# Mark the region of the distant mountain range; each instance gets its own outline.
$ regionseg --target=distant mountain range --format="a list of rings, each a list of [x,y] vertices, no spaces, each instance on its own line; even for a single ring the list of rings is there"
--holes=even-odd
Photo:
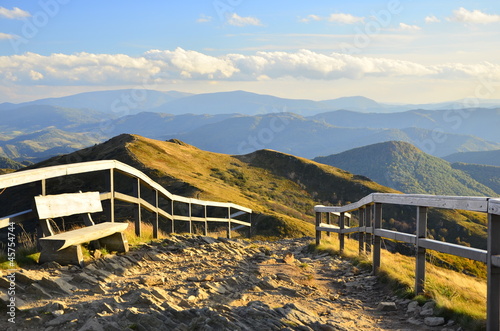
[[[366,146],[354,149],[337,154],[324,157],[318,157],[313,160],[315,161],[337,167],[353,173],[363,175],[381,184],[406,193],[445,195],[480,196],[500,196],[500,167],[490,167],[467,164],[451,164],[443,159],[426,154],[409,143],[397,141],[390,141]]]
[[[337,153],[375,143],[395,140],[409,142],[431,155],[442,157],[459,152],[500,150],[500,134],[496,120],[500,115],[500,108],[491,108],[428,110],[393,111],[411,106],[384,105],[363,97],[348,97],[322,101],[287,99],[241,91],[225,92],[193,95],[174,91],[166,92],[137,89],[91,92],[60,98],[43,99],[15,105],[8,103],[0,104],[0,155],[19,161],[28,160],[35,161],[95,144],[122,133],[140,134],[146,137],[165,140],[177,138],[210,151],[232,154],[242,154],[265,148],[271,149],[309,158]],[[377,110],[383,112],[391,109],[391,113],[366,113]]]
[[[0,110],[9,110],[16,109],[21,107],[37,105],[37,106],[44,105],[65,108],[92,109],[104,113],[108,113],[122,116],[149,110],[179,98],[190,96],[192,94],[174,91],[164,92],[145,89],[126,89],[122,90],[116,90],[88,92],[62,97],[41,99],[18,104],[8,103],[4,103],[0,104]]]
[[[237,113],[249,115],[264,114],[274,112],[291,112],[306,116],[310,116],[328,111],[341,110],[348,110],[363,112],[391,113],[417,109],[426,110],[433,110],[462,109],[472,107],[493,108],[500,108],[500,100],[490,99],[475,99],[473,104],[468,100],[461,100],[438,103],[418,104],[394,104],[380,103],[368,98],[360,96],[344,97],[329,100],[317,101],[302,99],[290,99],[242,91],[234,91],[199,94],[194,94],[175,91],[158,91],[138,88],[118,90],[88,92],[62,97],[41,99],[18,104],[8,103],[0,103],[0,110],[11,110],[25,106],[38,105],[47,105],[65,108],[72,108],[91,109],[120,116],[135,114],[144,111],[159,112],[173,114],[220,114]]]
[[[446,160],[450,162],[458,162],[479,164],[483,165],[500,166],[500,150],[493,150],[491,151],[481,151],[465,152],[455,153],[448,156],[444,158]]]

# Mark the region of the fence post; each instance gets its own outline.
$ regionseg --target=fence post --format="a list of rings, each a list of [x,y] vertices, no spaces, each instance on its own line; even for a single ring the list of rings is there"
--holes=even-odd
[[[372,217],[372,205],[368,205],[365,209],[365,226],[367,227],[371,227],[373,230]],[[372,238],[371,233],[365,232],[365,249],[367,253],[371,253],[371,244]]]
[[[375,234],[376,229],[380,229],[382,226],[382,203],[376,203],[375,205],[373,229],[373,274],[376,275],[379,270],[381,262],[381,237]]]
[[[155,189],[155,208],[156,216],[155,220],[153,224],[153,237],[154,239],[158,239],[159,233],[159,194],[158,190]]]
[[[343,232],[342,234],[342,231],[345,227],[345,213],[343,212],[341,212],[339,218],[339,225],[340,231],[338,237],[339,237],[340,249],[339,249],[341,254],[344,250],[345,245],[344,238],[345,236]]]
[[[500,255],[500,230],[500,215],[488,213],[488,230],[487,253],[487,331],[500,330],[500,323],[499,319],[500,311],[500,268],[493,265],[492,262],[492,256],[496,255]]]
[[[207,216],[208,218],[207,211],[207,207],[208,206],[204,205],[204,219],[205,217],[204,226],[205,224],[204,231],[204,236],[208,236],[208,225]]]
[[[229,239],[231,239],[231,220],[230,222],[231,218],[231,209],[232,208],[228,207],[228,220],[227,237]]]
[[[331,214],[332,213],[328,212],[326,214],[326,223],[330,225],[331,223]],[[329,231],[325,234],[329,237],[331,236],[331,232]]]
[[[37,232],[38,238],[54,235],[54,231],[50,223],[50,219],[44,219],[39,222],[40,227],[37,227]],[[35,196],[39,194],[43,196],[47,195],[46,179],[42,179],[39,183],[36,184],[35,192]],[[37,246],[40,251],[41,247],[39,241],[37,241]],[[35,208],[33,205],[32,209],[35,210]]]
[[[316,245],[320,245],[321,241],[321,231],[318,230],[319,225],[320,227],[322,215],[321,212],[316,212],[316,220],[315,224],[316,228]]]
[[[172,215],[171,223],[172,221],[171,228],[171,233],[174,234],[175,232],[175,225],[174,208],[174,200],[171,200],[171,217]]]
[[[136,236],[140,237],[141,235],[141,205],[140,201],[141,197],[140,180],[141,179],[137,178],[136,179],[134,186],[134,194],[137,198],[137,205],[135,219],[135,230]]]
[[[188,209],[189,225],[189,233],[191,234],[193,233],[192,218],[192,204],[190,201],[188,204]]]
[[[106,190],[110,193],[110,197],[109,200],[105,200],[102,202],[103,208],[104,213],[106,218],[106,221],[113,222],[115,221],[114,204],[115,203],[114,198],[114,190],[115,192],[114,183],[114,169],[112,168],[105,172],[105,190]]]
[[[250,224],[250,226],[248,226],[248,238],[251,238],[252,234],[252,213],[247,214],[249,215],[248,220]]]
[[[427,207],[421,207],[417,207],[416,242],[416,261],[415,284],[415,292],[417,295],[424,292],[426,266],[425,268],[426,260],[426,249],[420,246],[419,241],[421,239],[425,239],[427,235]]]
[[[364,208],[360,208],[359,211],[359,223],[360,231],[358,232],[359,248],[359,255],[361,255],[364,253],[365,249],[365,236],[363,227],[365,227],[365,213]]]

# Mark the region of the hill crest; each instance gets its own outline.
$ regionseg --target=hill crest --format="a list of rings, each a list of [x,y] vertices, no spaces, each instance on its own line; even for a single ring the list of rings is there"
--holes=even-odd
[[[406,193],[446,195],[481,196],[493,196],[497,195],[492,189],[478,182],[466,173],[458,169],[454,169],[449,162],[425,153],[416,147],[406,142],[396,141],[390,141],[357,148],[345,152],[324,157],[318,157],[313,160],[345,169],[351,172],[369,177],[375,181]]]

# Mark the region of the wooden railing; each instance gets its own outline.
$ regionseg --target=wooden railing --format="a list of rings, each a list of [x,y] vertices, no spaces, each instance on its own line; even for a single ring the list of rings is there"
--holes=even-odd
[[[423,293],[425,281],[425,257],[427,249],[487,263],[487,330],[500,330],[500,208],[500,199],[496,199],[484,197],[464,197],[403,194],[395,194],[373,193],[352,204],[336,207],[319,205],[315,206],[316,218],[316,244],[320,245],[322,232],[334,232],[339,234],[340,250],[344,251],[344,236],[351,233],[358,233],[359,247],[360,253],[364,253],[368,248],[372,253],[374,275],[379,271],[381,260],[381,239],[386,238],[415,245],[416,251],[415,282],[415,293]],[[427,238],[427,210],[432,207],[437,208],[462,210],[488,213],[488,237],[486,250],[468,247]],[[412,206],[416,206],[416,233],[412,234],[382,229],[382,208],[384,204]],[[359,225],[355,227],[347,227],[344,221],[348,212],[359,211]],[[330,219],[330,213],[337,213],[339,217],[338,225],[332,225]],[[327,215],[327,223],[323,222],[323,214]]]
[[[148,210],[155,215],[152,222],[153,228],[153,236],[157,239],[159,230],[159,221],[161,217],[171,222],[169,231],[175,232],[175,221],[189,224],[188,232],[193,233],[193,222],[199,222],[204,223],[204,235],[207,235],[209,222],[227,223],[226,229],[228,238],[231,238],[232,225],[237,225],[237,228],[247,227],[249,237],[251,233],[251,209],[231,203],[208,201],[184,197],[172,194],[159,184],[137,169],[118,161],[112,160],[106,160],[55,166],[17,172],[0,176],[0,192],[13,187],[34,183],[38,186],[37,195],[47,195],[47,180],[55,178],[62,178],[67,176],[99,172],[105,172],[104,178],[106,190],[100,194],[101,200],[107,204],[105,209],[107,221],[115,222],[115,201],[122,201],[135,205],[135,212],[134,219],[136,236],[141,236],[142,210]],[[18,223],[37,218],[33,209],[24,209],[0,218],[0,228],[6,227],[12,223]],[[133,195],[117,192],[115,184],[115,176],[118,172],[131,179],[134,186]],[[154,196],[147,201],[141,193],[141,189],[148,188]],[[3,202],[13,204],[15,201]],[[176,209],[183,209],[177,213]],[[33,201],[33,197],[29,198]]]

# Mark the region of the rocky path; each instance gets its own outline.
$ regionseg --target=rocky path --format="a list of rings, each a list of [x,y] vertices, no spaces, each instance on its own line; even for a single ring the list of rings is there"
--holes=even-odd
[[[52,263],[30,270],[24,270],[16,274],[16,305],[21,310],[16,312],[15,324],[9,322],[4,312],[0,325],[1,330],[102,330],[111,331],[134,330],[215,330],[305,330],[323,331],[339,330],[460,330],[459,326],[433,315],[432,301],[421,307],[416,303],[394,297],[368,272],[360,270],[341,258],[309,253],[306,248],[312,238],[285,240],[274,242],[252,242],[195,236],[175,235],[156,243],[145,245],[124,255],[110,255],[97,259],[82,269],[77,267],[62,267]],[[5,292],[10,283],[4,274],[0,281],[3,300],[7,300]],[[6,308],[5,302],[0,309]]]

